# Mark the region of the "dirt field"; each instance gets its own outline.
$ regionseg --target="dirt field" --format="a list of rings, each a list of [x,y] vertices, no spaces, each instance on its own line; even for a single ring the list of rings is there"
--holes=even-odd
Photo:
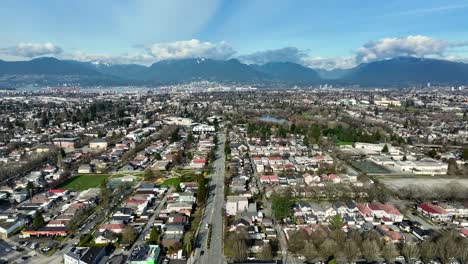
[[[415,176],[417,177],[379,177],[379,180],[385,184],[390,188],[396,190],[409,185],[414,185],[423,187],[424,186],[430,188],[436,187],[440,187],[454,182],[458,184],[462,185],[468,188],[468,178],[453,178],[431,177],[429,176],[425,177],[421,177]]]

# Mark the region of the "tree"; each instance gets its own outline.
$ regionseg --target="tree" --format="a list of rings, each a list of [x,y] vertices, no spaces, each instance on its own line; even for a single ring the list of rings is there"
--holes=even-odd
[[[150,168],[149,168],[145,170],[144,177],[145,181],[149,181],[153,180],[154,176],[154,171]]]
[[[385,260],[385,261],[389,263],[393,263],[398,255],[399,254],[397,249],[395,245],[392,243],[388,243],[383,247],[382,252],[382,256]]]
[[[459,254],[458,258],[461,264],[467,264],[468,262],[468,241],[464,240],[462,244],[460,246],[461,249]]]
[[[319,253],[321,256],[325,261],[329,259],[334,256],[338,248],[338,246],[336,242],[332,239],[328,238],[320,245],[319,249]]]
[[[437,151],[434,149],[432,149],[426,154],[432,158],[435,158],[437,155]]]
[[[343,220],[340,214],[337,214],[333,216],[330,221],[330,225],[331,229],[336,230],[341,230],[341,229],[343,226]]]
[[[306,259],[307,261],[311,262],[317,258],[319,254],[318,253],[317,249],[313,243],[311,242],[307,242],[303,250],[302,254]]]
[[[457,235],[451,232],[449,233],[444,234],[437,240],[436,244],[437,248],[437,256],[441,259],[442,263],[448,263],[452,261],[459,253],[460,248],[459,247],[461,243],[458,243],[457,239]]]
[[[33,221],[32,225],[35,230],[37,230],[45,226],[45,222],[43,218],[42,213],[40,211],[36,210]]]
[[[387,144],[385,144],[381,151],[383,153],[389,153],[389,149]]]
[[[206,198],[207,191],[206,186],[206,180],[203,175],[198,175],[200,176],[197,176],[198,189],[197,190],[197,201],[199,204],[203,204],[205,202]]]
[[[290,252],[297,254],[302,252],[306,244],[306,241],[307,237],[305,233],[301,231],[297,231],[293,233],[292,233],[288,242],[288,248]]]
[[[111,197],[111,193],[107,186],[106,181],[105,181],[101,184],[100,191],[100,204],[104,207],[108,207]]]
[[[260,259],[265,260],[272,260],[273,257],[271,245],[267,244],[263,246],[260,256]]]
[[[123,230],[122,235],[122,241],[126,243],[131,244],[136,239],[137,235],[136,231],[135,230],[132,226],[128,226]]]
[[[291,211],[291,202],[289,198],[285,195],[281,195],[274,193],[271,198],[272,204],[271,209],[272,207],[273,214],[276,220],[280,220],[290,215]]]
[[[437,252],[437,248],[434,242],[428,240],[424,240],[420,245],[420,252],[421,258],[424,263],[428,263],[436,257]]]
[[[461,157],[463,160],[468,160],[468,148],[464,148],[462,152]],[[466,115],[466,112],[465,113]]]
[[[190,255],[193,249],[193,232],[191,231],[185,234],[183,239],[183,243],[185,246],[185,253],[186,255]]]
[[[418,247],[417,246],[417,245],[410,243],[405,243],[403,246],[401,253],[405,258],[408,264],[409,263],[415,263],[420,257],[420,252]]]
[[[28,191],[29,197],[32,198],[34,191],[34,184],[30,181],[28,181],[27,184],[26,188]]]
[[[373,261],[377,261],[380,257],[380,248],[376,241],[375,240],[367,239],[365,240],[364,240],[361,246],[361,251],[363,256],[366,260],[370,262]]]
[[[320,137],[321,133],[320,127],[318,125],[314,124],[313,126],[312,124],[311,131],[311,138],[315,140],[315,142],[318,142]]]
[[[175,129],[171,134],[171,141],[172,143],[175,142],[179,141],[180,137],[179,136],[179,129]]]
[[[156,160],[162,160],[161,154],[158,152],[159,153],[155,153],[154,156]]]
[[[360,254],[360,250],[356,242],[351,239],[347,239],[344,243],[342,248],[341,253],[343,257],[348,263],[355,263]]]
[[[341,246],[342,246],[346,239],[346,233],[341,229],[334,229],[330,232],[329,237],[331,238],[337,242]]]
[[[160,240],[160,236],[158,231],[156,227],[152,227],[150,234],[150,237],[148,243],[149,241],[149,244],[155,245],[159,244]]]
[[[224,150],[225,154],[226,155],[230,155],[231,153],[231,149],[229,145],[230,144],[225,144]]]
[[[239,232],[229,232],[227,236],[225,246],[226,244],[226,249],[233,260],[238,262],[243,261],[247,259],[247,255],[248,249],[246,242],[246,238],[247,236],[244,230],[243,230]]]

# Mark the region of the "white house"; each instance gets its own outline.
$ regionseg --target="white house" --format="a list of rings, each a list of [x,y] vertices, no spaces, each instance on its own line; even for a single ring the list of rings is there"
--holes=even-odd
[[[226,206],[226,213],[229,215],[236,215],[237,212],[246,211],[248,207],[248,198],[243,196],[229,196],[227,197]]]

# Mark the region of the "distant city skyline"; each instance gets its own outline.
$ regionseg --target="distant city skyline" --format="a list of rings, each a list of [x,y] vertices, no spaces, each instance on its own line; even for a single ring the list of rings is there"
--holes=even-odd
[[[350,68],[360,63],[402,56],[426,57],[468,62],[468,16],[468,3],[464,1],[410,1],[398,0],[382,2],[374,1],[310,1],[240,0],[236,1],[210,0],[186,1],[179,0],[165,1],[121,1],[101,0],[67,1],[47,0],[39,1],[27,0],[23,1],[5,0],[0,11],[0,22],[3,26],[0,37],[0,60],[27,60],[37,57],[46,56],[84,61],[96,61],[115,64],[131,63],[148,65],[161,60],[200,57],[219,59],[237,58],[243,62],[260,64],[272,61],[285,61],[298,63],[313,68]]]

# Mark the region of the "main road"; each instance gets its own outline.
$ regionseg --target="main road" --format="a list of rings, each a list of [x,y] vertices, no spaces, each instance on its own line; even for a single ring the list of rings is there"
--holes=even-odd
[[[224,245],[223,241],[224,227],[223,221],[224,211],[224,190],[225,168],[225,156],[224,152],[225,142],[225,137],[224,133],[218,133],[219,141],[218,148],[216,152],[216,158],[213,165],[213,170],[210,176],[209,190],[208,197],[199,227],[198,235],[196,239],[196,247],[195,252],[190,261],[192,263],[201,263],[199,264],[210,263],[217,264],[226,263],[224,256]],[[211,240],[209,240],[210,230],[211,228]]]

